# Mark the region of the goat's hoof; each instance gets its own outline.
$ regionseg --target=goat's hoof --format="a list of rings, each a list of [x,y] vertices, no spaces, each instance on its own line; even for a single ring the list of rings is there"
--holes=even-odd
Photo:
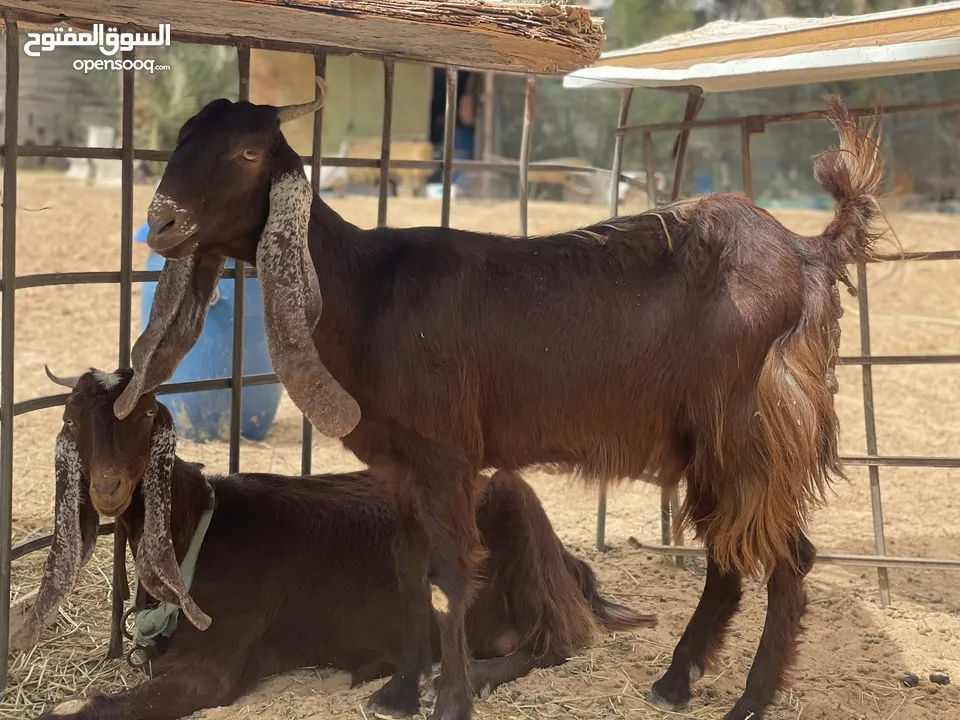
[[[411,683],[400,680],[395,675],[390,681],[372,695],[366,708],[378,717],[395,718],[403,718],[412,716],[419,711],[419,688],[417,683]]]
[[[674,712],[680,710],[686,706],[688,699],[676,700],[669,699],[662,694],[657,688],[656,683],[646,697],[647,702],[661,710]]]

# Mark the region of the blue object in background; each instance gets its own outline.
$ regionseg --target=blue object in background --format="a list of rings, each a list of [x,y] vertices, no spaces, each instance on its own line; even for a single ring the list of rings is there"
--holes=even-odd
[[[709,173],[701,173],[695,175],[695,185],[694,194],[696,195],[705,194],[713,192],[713,175]]]
[[[233,278],[220,281],[199,340],[181,361],[171,379],[172,383],[231,377],[234,297],[234,282]],[[223,389],[161,396],[161,400],[169,408],[180,436],[195,442],[225,441],[229,440],[231,390]],[[243,375],[272,374],[273,370],[267,346],[262,292],[257,278],[249,278],[245,281],[243,349]],[[264,440],[275,419],[282,393],[282,385],[278,384],[246,387],[242,390],[242,418],[241,435],[249,441]],[[143,282],[142,286],[141,309],[141,332],[146,327],[156,288],[156,282]],[[162,270],[165,258],[151,251],[146,263],[145,270]],[[134,242],[145,243],[149,226],[145,223],[135,234]],[[232,268],[235,262],[228,258],[225,267]]]

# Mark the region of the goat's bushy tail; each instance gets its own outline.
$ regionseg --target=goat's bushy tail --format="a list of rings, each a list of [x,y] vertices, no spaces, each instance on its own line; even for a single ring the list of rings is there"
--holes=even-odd
[[[598,623],[607,631],[620,631],[634,629],[640,627],[653,627],[657,625],[657,616],[641,614],[627,607],[608,600],[599,593],[595,574],[590,566],[564,549],[563,553],[564,563],[580,589]]]
[[[876,133],[878,124],[875,118],[866,131],[862,131],[839,96],[831,95],[826,97],[827,111],[826,118],[839,133],[840,145],[818,155],[815,160],[814,175],[823,190],[831,195],[837,204],[835,216],[820,236],[829,266],[839,278],[845,274],[844,266],[853,263],[864,263],[874,260],[874,244],[881,234],[871,230],[871,222],[882,212],[877,197],[883,174],[883,159]]]

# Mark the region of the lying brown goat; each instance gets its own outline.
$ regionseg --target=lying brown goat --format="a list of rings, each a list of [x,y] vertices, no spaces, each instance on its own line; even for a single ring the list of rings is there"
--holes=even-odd
[[[164,595],[185,607],[196,607],[191,596],[210,614],[206,631],[181,622],[169,638],[157,635],[150,650],[153,678],[125,692],[66,701],[42,716],[90,720],[172,720],[203,708],[229,704],[261,677],[305,666],[330,665],[348,671],[353,685],[393,673],[402,644],[402,605],[391,548],[398,522],[388,487],[371,472],[302,478],[248,473],[224,477],[203,475],[197,466],[175,457],[176,433],[168,410],[147,393],[126,420],[116,420],[111,407],[131,377],[130,370],[109,374],[93,371],[60,382],[72,388],[64,412],[64,426],[57,440],[55,534],[39,592],[26,622],[14,638],[14,647],[29,649],[74,583],[96,540],[97,512],[117,517],[127,532],[142,587],[162,586]],[[527,674],[532,668],[556,665],[590,641],[597,623],[608,630],[652,626],[656,620],[604,599],[597,591],[592,569],[564,549],[531,487],[516,475],[500,472],[487,481],[476,517],[488,555],[481,566],[485,580],[466,619],[477,693]],[[178,568],[210,508],[189,594]],[[431,661],[440,660],[439,630],[433,622]]]
[[[394,485],[399,517],[398,569],[405,607],[404,651],[393,679],[373,696],[373,708],[400,714],[417,711],[418,674],[429,669],[431,582],[445,601],[439,624],[444,657],[435,720],[469,720],[472,704],[464,615],[471,601],[480,546],[474,511],[478,471],[554,464],[574,469],[590,480],[654,477],[668,489],[687,483],[678,531],[691,525],[709,552],[704,593],[663,677],[653,686],[650,701],[676,710],[691,698],[691,683],[709,667],[739,601],[743,576],[765,577],[769,610],[743,694],[726,720],[761,720],[793,659],[806,603],[803,582],[816,553],[803,528],[832,478],[842,475],[834,401],[841,307],[837,281],[848,282],[846,264],[871,261],[882,169],[880,150],[836,97],[830,99],[829,118],[840,134],[840,146],[818,157],[813,173],[837,203],[836,213],[819,236],[799,236],[742,195],[710,194],[574,231],[525,240],[448,228],[361,229],[349,223],[312,193],[300,159],[281,134],[281,123],[317,110],[323,101],[281,108],[215,99],[184,124],[149,211],[148,245],[167,259],[147,328],[133,349],[134,379],[115,407],[119,417],[132,411],[140,394],[166,380],[197,338],[226,255],[255,265],[263,288],[268,344],[274,369],[291,398],[320,431],[341,440],[364,464],[384,468]]]

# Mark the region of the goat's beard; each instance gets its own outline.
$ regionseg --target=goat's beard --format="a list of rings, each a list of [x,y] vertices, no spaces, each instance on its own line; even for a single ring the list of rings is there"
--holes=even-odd
[[[160,405],[152,433],[149,460],[141,484],[144,503],[144,529],[137,545],[135,561],[139,580],[153,597],[177,606],[191,623],[200,630],[205,630],[211,625],[211,618],[200,609],[183,584],[172,538],[171,521],[172,503],[171,494],[173,469],[176,461],[176,430],[171,417],[165,407]]]
[[[356,402],[333,377],[321,361],[312,335],[322,313],[322,299],[318,279],[309,248],[309,229],[313,191],[302,173],[290,172],[275,179],[271,185],[269,214],[257,248],[257,266],[263,294],[267,343],[274,370],[294,404],[321,433],[332,438],[340,438],[352,431],[360,419],[360,409]]]
[[[75,441],[65,428],[57,437],[55,460],[56,495],[53,541],[45,563],[40,587],[36,592],[23,597],[11,607],[10,646],[16,650],[27,651],[36,645],[44,628],[53,622],[60,605],[74,588],[82,568],[89,560],[95,547],[99,518],[89,496],[88,484],[82,470],[82,465]]]

